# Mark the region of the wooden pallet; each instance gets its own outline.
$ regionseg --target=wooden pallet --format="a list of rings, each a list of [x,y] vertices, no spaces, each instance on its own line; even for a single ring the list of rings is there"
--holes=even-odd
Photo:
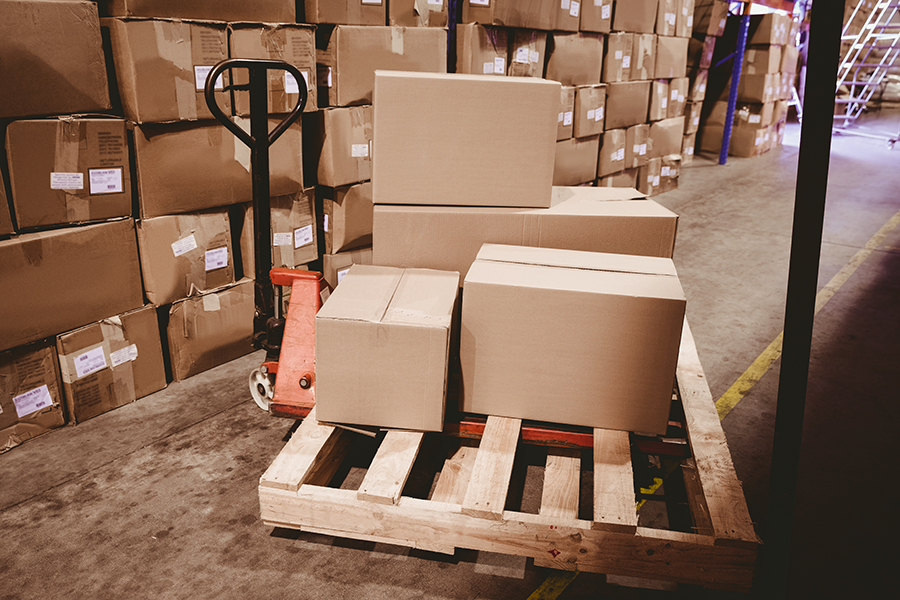
[[[722,589],[748,590],[751,584],[759,541],[755,533],[689,327],[685,321],[676,376],[692,457],[684,462],[684,480],[694,525],[693,533],[638,526],[629,433],[595,428],[593,435],[593,478],[593,510],[583,506],[581,514],[592,514],[592,519],[579,518],[579,492],[582,469],[580,453],[567,449],[548,449],[538,514],[507,509],[507,494],[520,440],[521,420],[489,416],[479,445],[453,444],[427,494],[410,495],[407,483],[428,434],[390,430],[380,442],[357,490],[334,487],[335,475],[353,454],[347,451],[356,434],[317,422],[314,411],[307,417],[260,480],[259,493],[262,519],[267,525],[364,540],[391,543],[450,555],[459,547],[534,558],[537,566],[666,580]]]

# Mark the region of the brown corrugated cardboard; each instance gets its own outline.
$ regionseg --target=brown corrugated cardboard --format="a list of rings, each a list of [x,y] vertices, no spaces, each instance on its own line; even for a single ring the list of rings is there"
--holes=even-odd
[[[328,88],[328,104],[332,106],[346,106],[372,103],[375,71],[382,70],[445,73],[447,69],[447,30],[440,28],[360,27],[348,26],[339,26],[334,28],[330,36],[317,41],[317,61],[325,70],[324,80],[318,82]],[[319,30],[324,35],[327,30]]]
[[[658,189],[660,182],[661,158],[650,158],[646,164],[638,168],[636,177],[637,183],[637,189],[642,193],[651,196],[658,194]]]
[[[791,18],[785,14],[780,12],[775,12],[759,15],[751,15],[750,24],[747,40],[747,45],[783,45],[787,43],[789,34],[791,27]]]
[[[568,139],[573,136],[574,128],[574,114],[575,106],[576,88],[572,86],[562,86],[561,91],[560,110],[558,116],[558,120],[557,141]]]
[[[687,61],[689,38],[683,38],[657,36],[657,48],[655,68],[655,78],[668,78],[685,77],[687,72]]]
[[[750,129],[757,129],[767,127],[774,122],[774,102],[764,103],[736,103],[733,124]],[[706,123],[716,125],[724,125],[726,121],[728,101],[719,101],[714,104],[712,109],[706,119]]]
[[[303,74],[304,81],[298,82],[290,73],[280,70],[268,70],[268,104],[270,113],[287,113],[293,110],[299,100],[299,85],[306,87],[308,94],[304,112],[313,112],[317,110],[315,30],[313,26],[301,24],[283,24],[231,23],[228,29],[230,58],[282,60],[296,67]],[[244,117],[250,114],[249,92],[233,91],[234,113]],[[235,69],[233,73],[235,85],[246,85],[250,82],[247,69]]]
[[[528,29],[514,29],[510,38],[508,70],[507,74],[512,76],[543,77],[547,43],[547,32]]]
[[[762,47],[749,47],[745,51],[742,76],[769,73],[776,73],[780,70],[782,58],[782,51],[780,46],[769,45]]]
[[[752,103],[765,103],[774,101],[776,99],[776,92],[780,82],[780,78],[778,74],[768,73],[766,74],[744,75],[741,76],[738,87],[738,101]],[[730,86],[723,90],[722,96],[726,99]]]
[[[604,112],[606,93],[606,84],[596,84],[591,86],[580,86],[575,88],[574,125],[573,137],[581,138],[602,133],[604,129]]]
[[[625,82],[608,84],[607,91],[605,125],[607,129],[625,128],[637,124],[646,122],[649,108],[651,82],[647,81],[639,82]]]
[[[511,246],[484,245],[465,279],[465,298],[462,309],[460,358],[462,366],[462,411],[602,428],[661,433],[666,431],[686,300],[671,259]],[[547,402],[547,390],[552,390],[553,402]]]
[[[612,26],[612,30],[638,33],[654,33],[657,17],[658,4],[659,0],[619,0],[615,4]]]
[[[339,254],[327,254],[323,255],[323,280],[327,283],[331,290],[335,289],[349,269],[353,264],[369,265],[373,265],[373,253],[372,248],[363,248],[361,249],[338,253]]]
[[[679,37],[683,37],[687,38],[692,36],[693,29],[694,11],[694,0],[677,0],[676,19],[675,35]]]
[[[786,118],[788,110],[788,106],[786,102],[782,100],[774,101],[772,112],[771,123],[774,124],[784,121]]]
[[[155,19],[103,18],[103,25],[109,29],[118,88],[125,116],[136,123],[147,123],[210,119],[214,116],[207,106],[203,92],[206,78],[213,66],[229,57],[225,23]],[[219,105],[227,115],[231,113],[231,103],[228,93],[216,94]],[[216,86],[220,89],[229,83],[227,71]]]
[[[386,24],[386,0],[305,0],[305,21],[311,23],[349,25],[372,25],[377,26]]]
[[[580,30],[601,33],[608,33],[611,31],[613,0],[583,0],[581,7],[581,17]]]
[[[235,267],[228,210],[223,208],[197,213],[161,216],[138,221],[137,234],[140,251],[145,295],[150,302],[158,305],[167,304],[189,296],[198,291],[207,291],[235,281]]]
[[[625,151],[625,169],[633,169],[645,165],[649,159],[648,153],[648,142],[650,130],[650,124],[640,124],[627,128],[626,132]]]
[[[446,204],[548,207],[552,175],[560,91],[559,83],[533,78],[507,77],[499,78],[461,74],[434,74],[378,71],[375,81],[373,184],[373,199],[376,204]],[[455,168],[446,168],[451,161]]]
[[[604,177],[623,170],[625,166],[625,158],[626,130],[622,129],[605,131],[601,137],[601,142],[599,154],[597,176]]]
[[[694,0],[694,22],[693,27],[695,32],[699,35],[709,35],[718,37],[724,34],[729,3],[723,0]]]
[[[556,31],[566,31],[575,32],[580,30],[581,10],[585,0],[560,0],[556,3],[558,8],[554,11],[554,19],[552,29]]]
[[[701,102],[705,99],[705,95],[708,78],[708,69],[689,69],[690,89],[688,99],[692,102]]]
[[[689,39],[687,65],[692,68],[709,69],[713,58],[716,38],[713,36],[707,36],[702,40],[694,38]]]
[[[143,218],[194,211],[251,201],[250,149],[227,129],[215,122],[198,122],[137,126],[134,131],[135,157],[137,172],[139,211]],[[300,123],[295,123],[270,147],[270,195],[275,196],[296,193],[303,188],[301,138]],[[249,131],[249,120],[238,119],[242,126]],[[280,118],[270,119],[270,130],[279,122]]]
[[[227,21],[253,21],[283,23],[293,23],[296,19],[294,0],[255,0],[251,3],[243,0],[100,0],[102,14],[111,16],[136,17],[161,17],[187,19],[201,19]]]
[[[608,34],[604,54],[603,72],[601,80],[605,82],[616,82],[629,81],[631,74],[634,37],[632,33],[617,32]]]
[[[671,118],[684,115],[685,109],[686,97],[688,93],[689,83],[689,79],[685,77],[683,78],[675,78],[670,81],[669,86],[669,99],[667,111],[667,117]]]
[[[13,224],[10,210],[10,206],[7,199],[6,188],[6,181],[4,169],[0,168],[0,238],[13,234],[15,231]]]
[[[680,153],[682,138],[684,130],[684,116],[671,118],[655,122],[651,124],[648,145],[648,151],[650,158],[661,157],[667,155]]]
[[[678,185],[678,180],[681,164],[681,158],[680,153],[668,155],[661,157],[660,178],[660,183],[658,192],[661,193],[677,189]]]
[[[59,1],[7,0],[0,3],[0,77],[4,89],[0,95],[0,119],[13,118],[51,114],[63,114],[105,111],[111,108],[108,82],[96,3],[91,2]]]
[[[457,52],[456,73],[495,75],[506,75],[508,59],[509,43],[508,30],[504,28],[474,24],[458,24],[456,28],[456,46]]]
[[[600,136],[596,135],[579,139],[577,138],[556,142],[556,151],[553,176],[553,186],[572,186],[593,181],[597,175],[597,168],[600,140]]]
[[[320,226],[323,232],[326,253],[332,254],[372,244],[372,221],[373,217],[372,186],[369,182],[344,187],[334,188],[319,187],[318,192],[322,205],[322,213],[320,219]]]
[[[668,95],[669,85],[669,80],[655,80],[651,82],[649,108],[647,120],[651,122],[666,118],[668,115],[669,93]]]
[[[678,5],[678,0],[658,0],[658,10],[655,30],[658,35],[663,36],[676,36],[676,16]]]
[[[782,60],[778,70],[784,73],[796,73],[799,56],[799,49],[791,43],[789,43],[782,47]]]
[[[52,225],[103,220],[132,215],[132,194],[130,160],[124,119],[64,117],[59,119],[23,120],[11,122],[6,131],[6,150],[9,163],[12,198],[19,230]]]
[[[766,146],[769,128],[753,128],[736,126],[732,128],[729,150],[729,154],[740,157],[747,157],[760,155],[769,150]],[[721,149],[724,129],[721,125],[706,124],[700,131],[700,150],[718,153]]]
[[[255,306],[254,281],[244,278],[237,283],[182,300],[171,305],[168,315],[167,334],[173,377],[176,382],[249,353],[253,350],[252,341]]]
[[[371,179],[372,113],[372,105],[355,107],[321,109],[317,114],[306,117],[303,122],[303,138],[304,168],[314,170],[317,176],[316,181],[319,185],[337,187]]]
[[[391,0],[387,3],[388,15],[387,25],[409,27],[448,27],[449,18],[448,9],[450,0]]]
[[[0,241],[0,334],[0,351],[49,337],[143,305],[138,253],[133,222],[130,218],[86,226],[26,234]]]
[[[0,455],[28,440],[61,426],[66,422],[56,349],[52,342],[43,342],[0,353],[0,410]]]
[[[694,133],[699,129],[699,125],[703,103],[699,102],[687,102],[685,109],[685,134],[690,134]]]
[[[696,141],[696,132],[693,132],[684,136],[682,144],[682,165],[690,164],[693,160]]]
[[[630,75],[629,79],[633,81],[645,80],[649,80],[653,78],[655,71],[655,55],[657,42],[655,34],[633,34],[633,44]]]
[[[322,421],[440,432],[443,428],[451,337],[451,329],[461,276],[455,272],[354,265],[316,316],[316,417]]]
[[[601,82],[604,36],[600,34],[583,32],[567,34],[553,34],[548,41],[548,52],[549,56],[545,75],[547,79],[558,81],[565,85],[587,85]]]
[[[608,188],[636,188],[636,179],[637,169],[627,169],[606,177],[598,178],[597,187]]]
[[[477,23],[545,30],[553,30],[556,23],[556,12],[563,10],[561,0],[536,0],[524,3],[519,0],[462,0],[462,23]],[[566,10],[571,8],[567,5]]]
[[[166,379],[156,307],[148,304],[147,306],[57,336],[56,343],[64,392],[69,418],[74,423],[79,423],[144,397],[165,387]]]
[[[277,197],[270,200],[271,212],[271,223],[273,238],[273,267],[282,267],[295,268],[318,259],[318,252],[315,201],[315,188],[309,188],[296,194]],[[252,270],[244,269],[245,274],[253,274]]]
[[[610,190],[593,187],[555,187],[551,209],[517,209],[472,207],[376,206],[374,216],[374,262],[381,265],[458,271],[465,275],[483,243],[493,243],[641,255],[672,257],[677,226],[677,215],[653,202],[640,199],[643,195],[634,190]]]

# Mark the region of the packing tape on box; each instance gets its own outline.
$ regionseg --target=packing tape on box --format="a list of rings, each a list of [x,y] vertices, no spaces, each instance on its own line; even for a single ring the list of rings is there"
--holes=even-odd
[[[133,367],[133,361],[137,359],[138,353],[136,345],[130,343],[125,336],[124,326],[120,318],[118,316],[102,320],[100,325],[104,340],[109,344],[109,357],[113,375],[113,385],[116,398],[120,399],[127,398],[131,399],[136,397]]]
[[[171,78],[175,86],[176,103],[179,117],[183,119],[194,120],[198,119],[197,102],[204,100],[201,92],[199,99],[196,87],[194,69],[191,52],[191,44],[189,39],[185,39],[184,32],[190,30],[188,24],[179,22],[161,21],[154,21],[153,25],[158,51],[160,58],[171,63]]]
[[[60,118],[57,123],[53,170],[51,176],[51,187],[54,187],[52,180],[54,174],[80,174],[81,186],[78,190],[61,189],[65,196],[67,219],[70,222],[86,221],[90,220],[90,205],[88,196],[84,189],[84,179],[82,171],[79,165],[79,154],[81,146],[87,144],[85,128],[72,117]]]
[[[398,55],[404,55],[404,36],[405,28],[399,27],[391,27],[391,52]]]
[[[267,24],[263,24],[260,32],[261,44],[265,49],[271,58],[285,59],[286,41],[284,32],[275,26]]]

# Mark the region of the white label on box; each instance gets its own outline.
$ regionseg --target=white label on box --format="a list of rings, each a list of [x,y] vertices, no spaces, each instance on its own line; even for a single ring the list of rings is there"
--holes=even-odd
[[[198,246],[193,234],[189,234],[189,235],[171,244],[171,245],[175,258],[199,247]]]
[[[658,175],[653,177],[653,186],[658,186],[659,184],[660,178]]]
[[[90,194],[123,193],[123,188],[122,175],[123,169],[120,167],[109,169],[89,169],[89,178]]]
[[[614,151],[611,152],[610,157],[610,161],[613,162],[617,161],[618,152],[614,150]]]
[[[639,154],[640,152],[640,145],[636,144],[634,145],[633,146],[633,154]]]
[[[564,10],[568,10],[570,6],[570,0],[561,0],[561,8]]]
[[[221,305],[220,300],[218,295],[214,293],[202,296],[203,308],[205,312],[215,312],[221,310]]]
[[[610,19],[611,13],[611,5],[606,5],[601,7],[601,19],[606,20]],[[595,4],[596,6],[596,2],[599,0],[595,0]]]
[[[561,112],[559,113],[558,114],[558,123],[562,123],[564,118],[564,114],[565,113]]]
[[[495,57],[494,62],[494,73],[504,75],[506,70],[505,62],[507,58],[503,57]]]
[[[530,55],[529,48],[525,47],[521,47],[517,49],[514,61],[517,63],[526,64],[530,64]]]
[[[332,86],[332,68],[328,66],[327,75],[327,79],[326,83],[327,87],[331,88]]]
[[[688,14],[688,12],[687,5],[683,5],[685,6],[682,6],[682,14],[685,16],[689,15]]]
[[[693,119],[693,125],[697,126],[698,124],[699,126],[699,116],[695,116]]]
[[[428,4],[434,6],[442,6],[443,4],[443,0],[428,0]]]
[[[320,296],[322,304],[324,305],[330,296],[331,292],[328,286],[323,286],[320,292]]]
[[[47,385],[45,384],[13,398],[13,400],[18,418],[23,418],[40,410],[47,407],[52,406],[53,402]]]
[[[340,270],[338,270],[336,274],[337,275],[338,285],[350,269],[350,267]]]
[[[208,75],[212,70],[214,66],[194,66],[195,80],[196,91],[203,91],[205,88],[205,82]],[[219,90],[224,89],[222,75],[220,74],[217,78],[214,85],[214,89]]]
[[[294,230],[294,247],[299,248],[312,242],[313,240],[313,229],[311,224]]]
[[[365,158],[369,156],[369,147],[367,143],[365,144],[352,144],[351,149],[351,156],[357,158]]]
[[[685,149],[685,153],[690,156],[691,155],[693,155],[694,151],[694,147],[692,146]]]
[[[576,18],[579,16],[580,7],[580,3],[576,1],[572,1],[569,8],[569,15]]]
[[[616,154],[616,160],[621,161],[625,160],[624,159],[625,149],[623,148],[619,148]]]
[[[642,155],[646,155],[647,149],[647,145],[646,143],[642,143],[640,147],[639,155],[644,156]]]
[[[693,15],[688,15],[687,18],[687,28],[691,29],[693,24]]]
[[[217,249],[208,250],[205,254],[205,270],[210,271],[226,267],[228,264],[228,251],[227,247],[215,248]]]
[[[568,111],[565,113],[564,120],[564,126],[568,126],[572,124],[573,118],[573,111]]]
[[[670,167],[666,166],[662,166],[664,167],[661,167],[661,171],[660,176],[663,177],[668,177],[670,173]]]
[[[595,120],[595,110],[592,109],[587,111],[587,119],[592,121]]]
[[[325,213],[323,221],[323,227],[325,232],[329,232],[329,215]]]
[[[79,190],[84,188],[83,173],[78,173],[51,172],[50,177],[50,188],[62,190],[77,189]]]
[[[529,57],[531,63],[536,63],[540,62],[540,53],[536,51],[532,50]]]
[[[615,50],[615,59],[618,60],[622,60],[623,53],[621,50],[617,50],[616,52]]]
[[[136,360],[138,356],[137,346],[134,344],[111,353],[110,358],[111,366],[114,368],[126,362],[130,362]]]
[[[754,114],[749,116],[749,123],[755,124],[756,123],[760,123],[761,121],[761,115]]]
[[[604,109],[604,107],[600,107],[596,109],[595,114],[595,121],[599,121],[603,119]]]
[[[295,78],[291,73],[285,72],[284,76],[284,80],[285,92],[288,93],[299,94],[299,87],[298,83]]]
[[[665,21],[671,25],[675,26],[676,17],[675,13],[666,13],[665,16]]]
[[[622,62],[623,68],[630,68],[630,55],[627,55],[622,58]]]
[[[724,29],[726,25],[726,19],[724,18],[720,19],[720,20],[718,28],[720,29]]]
[[[706,83],[702,83],[698,88],[699,92],[701,93],[705,92],[706,87]]]
[[[375,5],[380,5],[382,4],[382,0],[362,0],[362,4]]]
[[[480,6],[489,6],[489,1],[491,0],[469,0],[469,4],[471,5]]]
[[[483,64],[483,74],[493,74],[494,70],[494,66],[493,62],[487,62]]]
[[[667,108],[668,100],[668,98],[664,96],[663,96],[661,100],[661,108],[663,108],[663,109]]]
[[[678,91],[677,89],[673,89],[671,93],[671,100],[675,101],[678,97]]]
[[[292,243],[293,234],[290,232],[275,232],[273,238],[273,245],[277,247],[286,246],[290,246]]]
[[[107,367],[106,356],[101,345],[86,352],[76,356],[74,362],[77,378],[82,378],[93,373],[101,370]]]
[[[683,94],[679,92],[678,94],[678,98],[677,99],[679,103],[684,103],[685,99],[685,98]]]
[[[647,183],[651,185],[653,185],[653,177],[652,175],[648,175],[647,178]]]

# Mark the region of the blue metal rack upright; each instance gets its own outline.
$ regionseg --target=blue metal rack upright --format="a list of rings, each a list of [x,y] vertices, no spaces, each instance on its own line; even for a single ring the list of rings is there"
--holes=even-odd
[[[722,165],[726,164],[730,145],[733,121],[737,100],[738,90],[744,58],[750,21],[750,13],[748,4],[741,3],[741,16],[735,53],[719,63],[724,62],[729,58],[733,58],[733,63],[727,110],[718,164]]]

